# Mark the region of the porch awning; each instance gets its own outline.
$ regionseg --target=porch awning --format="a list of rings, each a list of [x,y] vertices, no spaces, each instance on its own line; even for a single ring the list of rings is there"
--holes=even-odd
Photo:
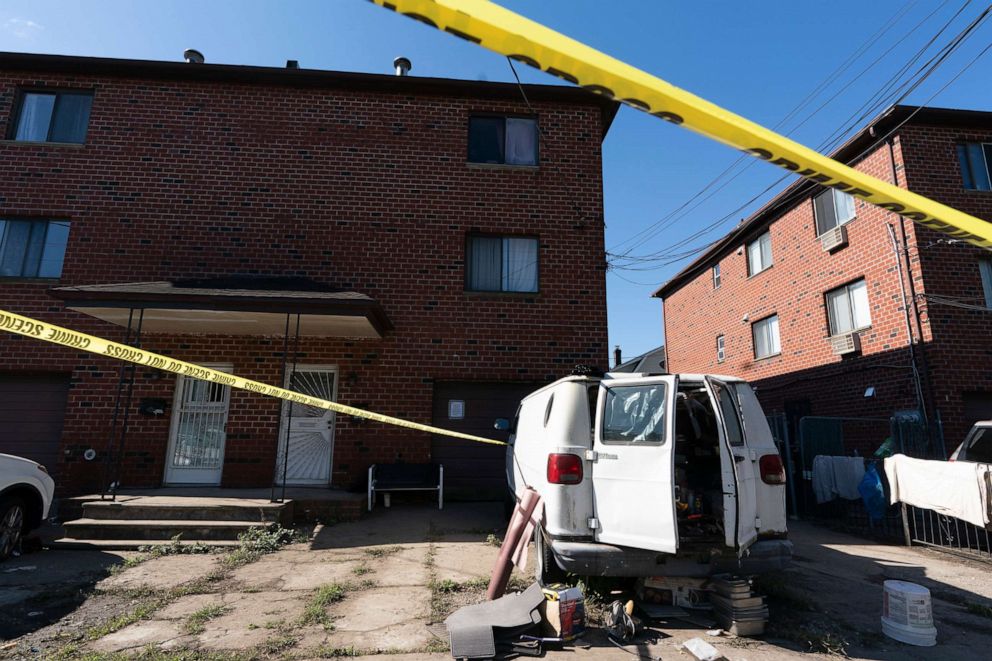
[[[52,295],[65,301],[66,307],[126,328],[131,310],[143,310],[142,333],[195,335],[282,336],[286,331],[286,316],[291,314],[290,333],[295,333],[295,316],[300,314],[300,335],[314,337],[381,338],[392,326],[381,305],[373,299],[359,292],[321,289],[315,286],[304,289],[273,289],[274,280],[227,279],[214,281],[161,281],[55,287],[49,291]],[[232,287],[209,286],[220,283],[237,285]],[[291,278],[287,283],[306,284]],[[250,288],[253,284],[270,288]]]

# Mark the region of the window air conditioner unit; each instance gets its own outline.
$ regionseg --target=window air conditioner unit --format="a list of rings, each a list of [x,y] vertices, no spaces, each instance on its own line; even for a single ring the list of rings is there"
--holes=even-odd
[[[845,355],[860,352],[861,348],[860,335],[856,333],[847,333],[849,334],[831,337],[830,341],[834,354],[839,355]]]
[[[829,252],[840,248],[847,245],[848,241],[846,227],[843,225],[839,225],[822,234],[820,238],[823,250]]]

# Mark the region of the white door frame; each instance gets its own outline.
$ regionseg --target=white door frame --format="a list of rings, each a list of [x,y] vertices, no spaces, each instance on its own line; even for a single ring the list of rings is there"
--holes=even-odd
[[[178,479],[173,479],[173,474],[176,469],[172,469],[172,460],[178,433],[179,416],[181,415],[182,395],[184,388],[185,380],[192,378],[180,375],[176,379],[172,410],[170,418],[169,438],[165,460],[163,483],[167,486],[182,485],[219,486],[222,480],[224,460],[226,449],[226,431],[230,410],[230,400],[231,390],[229,386],[224,386],[227,390],[226,404],[224,414],[224,437],[220,449],[220,465],[216,472],[216,478],[209,481],[193,481]],[[233,365],[229,363],[203,363],[202,366],[228,373],[233,373]]]
[[[291,486],[328,486],[332,483],[335,438],[336,432],[336,414],[329,411],[329,439],[328,476],[326,480],[295,479],[288,474],[286,485]],[[334,374],[331,401],[337,401],[340,374],[338,365],[330,364],[297,364],[294,370],[288,370],[282,387],[290,389],[293,372],[320,372]],[[281,463],[286,449],[287,435],[286,425],[289,420],[288,415],[291,403],[287,401],[283,401],[280,411],[279,426],[279,433],[275,466],[276,473],[275,482],[281,485],[283,476]]]

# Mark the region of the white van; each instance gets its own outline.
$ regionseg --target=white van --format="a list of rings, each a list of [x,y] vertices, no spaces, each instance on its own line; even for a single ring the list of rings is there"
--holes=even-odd
[[[544,499],[544,521],[535,534],[538,577],[545,582],[560,580],[563,571],[590,576],[703,576],[726,571],[753,574],[784,568],[791,560],[792,544],[787,540],[784,469],[765,417],[751,387],[743,380],[724,376],[609,373],[602,376],[568,376],[536,391],[522,401],[511,427],[506,472],[512,494],[529,485]]]

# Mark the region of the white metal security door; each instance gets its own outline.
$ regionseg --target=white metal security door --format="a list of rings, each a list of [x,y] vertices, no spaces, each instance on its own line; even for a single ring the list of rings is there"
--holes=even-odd
[[[219,485],[221,481],[230,395],[230,387],[218,384],[181,376],[177,379],[165,476],[165,484],[186,484]],[[215,369],[230,373],[233,369],[231,365],[209,365]]]
[[[281,484],[284,478],[284,459],[285,463],[285,483],[291,485],[326,485],[330,483],[333,449],[335,414],[328,410],[293,403],[283,402],[276,473],[276,481]],[[295,372],[287,376],[285,387],[297,392],[323,399],[336,401],[337,370],[335,366],[305,365],[297,367]],[[286,453],[287,427],[289,448]]]

